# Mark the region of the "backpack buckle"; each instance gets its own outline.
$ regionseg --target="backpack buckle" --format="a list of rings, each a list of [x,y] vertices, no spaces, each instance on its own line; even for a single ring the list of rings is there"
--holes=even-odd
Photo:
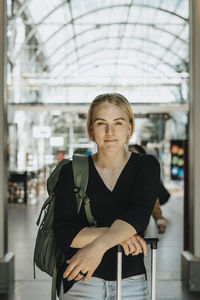
[[[75,193],[79,193],[80,189],[80,187],[74,187],[74,191]]]

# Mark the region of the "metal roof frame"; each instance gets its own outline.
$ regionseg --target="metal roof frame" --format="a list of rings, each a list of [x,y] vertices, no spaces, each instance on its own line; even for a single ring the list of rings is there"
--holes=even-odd
[[[116,5],[109,6],[103,7],[101,7],[91,11],[88,11],[87,13],[80,15],[69,22],[68,22],[56,30],[44,43],[48,42],[49,40],[59,32],[69,25],[73,22],[86,16],[97,12],[102,10],[114,8],[119,7],[124,7],[131,6],[128,4],[118,4]],[[39,23],[34,25],[34,27],[29,33],[26,38],[25,43],[28,43],[29,41],[35,33],[37,29],[37,26],[41,25],[48,17],[65,4],[66,4],[66,0],[65,0],[48,13]],[[187,21],[189,20],[180,15],[168,10],[151,6],[150,5],[134,4],[134,6],[139,7],[145,7],[147,8],[159,10],[166,13],[171,14],[183,20],[183,21]]]
[[[182,43],[187,44],[187,41],[182,39],[181,37],[163,28],[156,27],[155,24],[146,24],[135,22],[130,22],[126,25],[141,26],[149,26],[156,30],[164,32],[168,34],[181,41]],[[88,32],[95,30],[97,26],[108,26],[123,25],[126,23],[122,22],[121,22],[119,23],[101,24],[96,24],[95,27],[90,28],[83,31],[77,34],[76,33],[76,37],[80,36]],[[65,41],[59,46],[48,56],[46,58],[47,61],[52,56],[63,47],[73,40],[74,36]],[[35,61],[40,54],[43,50],[43,47],[44,45],[47,41],[46,42],[41,44],[38,48],[36,52],[29,62],[29,66],[30,65],[35,62]],[[133,39],[136,37],[132,37]]]
[[[129,47],[131,48],[123,48],[129,50],[131,50],[129,49],[136,51],[136,52],[140,52],[148,55],[153,57],[160,62],[161,62],[166,65],[167,65],[173,69],[174,71],[174,65],[173,65],[168,62],[167,62],[161,58],[150,52],[144,51],[145,50]],[[106,40],[106,38],[101,38],[92,41],[86,44],[79,48],[82,48],[94,43],[97,43],[95,42]],[[98,49],[95,49],[93,52],[85,54],[84,55],[79,57],[79,59],[88,56],[92,53],[94,53],[98,52]],[[65,68],[67,66],[69,66],[75,63],[74,61],[69,64],[67,64],[62,67]],[[109,37],[110,40],[119,39],[116,37]],[[63,60],[63,58],[61,61],[56,63],[56,65],[60,64]],[[71,55],[73,52],[73,51],[67,55],[67,57]],[[66,60],[66,57],[65,58]]]
[[[78,15],[74,18],[73,4],[73,0],[60,0],[54,8],[48,5],[46,10],[42,10],[40,14],[47,13],[37,22],[31,22],[31,14],[27,21],[29,32],[27,35],[24,43],[14,59],[29,42],[38,33],[43,38],[37,50],[30,54],[31,58],[26,66],[25,70],[31,70],[32,64],[37,63],[37,59],[41,53],[43,70],[48,69],[50,76],[55,69],[55,80],[63,73],[63,77],[69,78],[73,82],[72,77],[76,80],[79,74],[85,74],[89,76],[95,75],[95,67],[99,67],[97,78],[104,78],[104,70],[107,70],[111,83],[118,65],[117,78],[121,78],[120,70],[120,66],[131,66],[127,74],[132,74],[132,68],[137,70],[133,74],[137,74],[139,69],[143,75],[153,74],[153,78],[157,76],[164,77],[167,82],[168,75],[177,78],[179,75],[178,65],[182,63],[184,71],[188,62],[187,57],[188,18],[175,12],[182,0],[174,1],[174,11],[160,7],[161,1],[154,7],[154,3],[150,4],[136,3],[132,0],[124,4],[101,3],[100,1],[93,7],[88,6],[78,9],[79,2],[75,1],[75,8]],[[66,22],[66,18],[56,19],[65,21],[50,28],[43,27],[47,35],[42,35],[43,29],[40,25],[46,25],[50,16],[58,9],[60,9],[56,15],[63,15],[64,8],[68,17]],[[106,24],[95,24],[95,13],[106,11],[109,22],[113,12],[117,12],[115,20],[123,19],[123,22],[114,22]],[[22,5],[10,22],[11,24],[16,18],[24,13],[29,12],[28,4],[30,0],[22,0],[26,2],[16,0],[17,3]],[[174,79],[174,84],[169,85],[169,91],[175,85],[179,89],[185,77],[180,75],[180,83]],[[156,18],[157,22],[153,23],[159,11],[179,19],[179,20],[162,15],[164,23],[161,17]],[[141,13],[143,8],[145,8],[143,16],[150,16],[145,23],[141,23]],[[101,28],[98,35],[92,34],[87,40],[87,33],[94,32]],[[97,55],[104,50],[107,50],[108,55],[103,57]],[[134,59],[134,52],[141,53],[141,59]],[[134,13],[134,19],[137,22],[129,22],[131,12]],[[106,41],[98,46],[89,48],[89,46],[102,41]],[[155,30],[157,38],[151,39],[150,28],[152,29],[152,38]],[[130,51],[130,55],[133,59],[127,60],[126,51]],[[163,24],[169,20],[174,27],[170,27]],[[141,26],[145,27],[143,33],[147,38],[140,37],[142,30]],[[105,47],[107,40],[111,41],[111,47]],[[103,22],[103,14],[99,13],[99,20]],[[33,14],[33,20],[38,20],[37,13]],[[123,47],[122,39],[126,40],[127,47]],[[166,40],[163,40],[161,32],[165,33]],[[80,83],[84,81],[84,76],[80,76]],[[70,42],[68,49],[62,48]],[[142,41],[135,46],[134,41]],[[135,7],[138,7],[136,15],[134,11]],[[110,72],[106,67],[111,65]],[[84,17],[92,15],[92,19]],[[66,50],[74,48],[66,54]],[[112,39],[119,42],[112,43]],[[73,58],[69,59],[71,54],[73,54]],[[126,73],[126,68],[121,69]],[[149,45],[153,45],[149,51]],[[109,50],[113,51],[111,56]],[[174,93],[176,94],[176,89],[173,89]],[[51,18],[53,25],[54,18]],[[178,42],[173,46],[174,41]],[[87,29],[83,29],[85,24]],[[113,31],[112,26],[116,26]],[[67,30],[65,28],[69,29],[69,35]],[[105,67],[105,69],[100,69],[101,67]],[[35,5],[30,7],[35,8]],[[126,25],[128,29],[126,32]]]
[[[96,66],[96,63],[90,63],[86,62],[88,63],[82,64],[79,68],[75,68],[77,69],[71,72],[70,71],[70,75],[74,75],[72,74],[78,71],[80,75],[82,73],[83,73],[80,69],[86,66],[93,66],[92,67],[92,68],[90,67],[88,69],[84,70],[84,72],[90,70],[90,69],[94,68],[95,70]],[[139,69],[137,65],[130,63],[119,63],[116,65],[130,66],[134,67],[138,69]],[[100,66],[113,65],[113,63],[112,63],[105,63],[102,65]],[[141,67],[139,68],[142,69],[147,73],[152,74],[149,71]],[[158,72],[163,75],[165,74],[161,71]],[[151,67],[153,66],[149,64],[145,64],[147,65]]]
[[[167,51],[168,49],[168,47],[164,47],[164,46],[158,43],[147,39],[136,37],[135,36],[134,40],[145,41],[143,42],[151,43],[162,48]],[[108,39],[106,38],[98,38],[100,39],[93,40],[88,43],[86,43],[82,45],[76,49],[78,51],[83,48],[87,47],[87,46],[100,41]],[[74,53],[74,50],[73,50],[52,65],[51,66],[52,68],[60,64],[72,54]],[[175,52],[170,50],[170,51],[173,55],[178,57],[181,62],[185,64],[187,63],[186,60],[185,60],[176,53]],[[118,39],[118,37],[114,37],[110,36],[109,39]],[[113,50],[120,50],[121,48],[122,47],[114,49],[113,47]],[[127,36],[123,37],[126,38],[130,38],[131,40],[131,37]],[[169,64],[163,60],[161,61],[164,62],[162,63]],[[127,49],[126,47],[127,51],[129,48]],[[171,66],[170,63],[169,65]]]

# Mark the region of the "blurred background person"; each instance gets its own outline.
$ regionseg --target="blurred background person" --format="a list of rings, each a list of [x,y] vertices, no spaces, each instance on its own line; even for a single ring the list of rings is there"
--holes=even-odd
[[[161,206],[159,205],[166,203],[168,200],[170,196],[169,192],[166,189],[161,181],[160,185],[160,189],[159,196],[155,204],[154,208],[152,212],[152,215],[155,221],[156,225],[158,229],[158,233],[161,234],[165,233],[167,224],[167,220],[164,217],[162,213]],[[129,151],[142,154],[146,154],[147,153],[143,146],[141,146],[137,144],[130,144],[129,147]]]

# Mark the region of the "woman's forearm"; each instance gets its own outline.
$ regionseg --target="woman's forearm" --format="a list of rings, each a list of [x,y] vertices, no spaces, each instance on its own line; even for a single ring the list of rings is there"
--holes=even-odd
[[[73,240],[71,246],[71,247],[76,248],[82,248],[87,245],[93,242],[96,243],[101,244],[101,245],[105,250],[106,251],[111,248],[120,243],[128,239],[132,236],[137,233],[136,231],[131,225],[124,221],[120,220],[115,220],[111,226],[112,227],[102,227],[96,228],[84,227],[76,236]]]
[[[129,238],[137,233],[135,229],[129,224],[126,222],[118,219],[114,221],[110,228],[107,229],[103,234],[96,238],[93,242],[95,244],[100,244],[105,250],[106,251],[111,248],[124,241],[129,239]]]
[[[107,227],[92,228],[90,227],[84,227],[76,236],[73,240],[70,246],[74,248],[82,248],[92,242],[96,239],[98,238],[105,233],[108,229]]]

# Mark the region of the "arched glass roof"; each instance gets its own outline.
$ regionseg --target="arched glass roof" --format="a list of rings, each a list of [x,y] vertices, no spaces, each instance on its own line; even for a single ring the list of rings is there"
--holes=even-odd
[[[60,95],[60,102],[88,102],[98,93],[112,91],[121,92],[134,102],[187,102],[188,61],[188,42],[189,36],[188,13],[188,0],[71,0],[52,0],[30,0],[25,2],[20,0],[20,8],[16,13],[16,19],[26,11],[28,17],[24,22],[31,27],[21,46],[21,50],[33,48],[32,39],[35,35],[38,39],[39,43],[30,58],[22,75],[30,84],[43,87],[44,102],[50,89],[55,89],[47,101],[55,101],[56,88],[66,88],[64,100]],[[44,60],[43,68],[44,72],[32,72],[34,65],[42,53]],[[20,54],[20,49],[16,55]]]

